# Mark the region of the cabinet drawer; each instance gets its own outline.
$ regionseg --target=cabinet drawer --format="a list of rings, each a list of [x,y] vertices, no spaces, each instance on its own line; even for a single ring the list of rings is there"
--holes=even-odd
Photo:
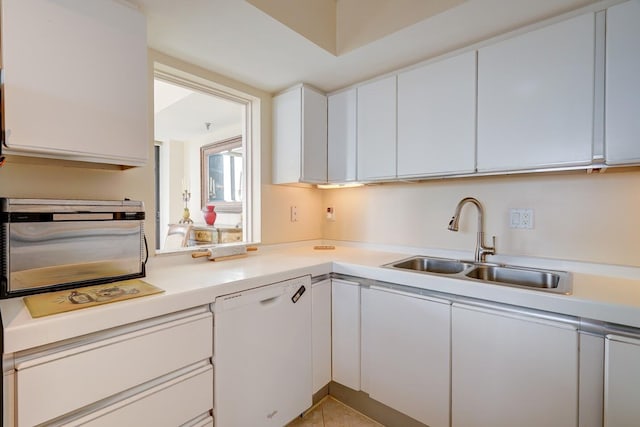
[[[213,406],[213,367],[209,365],[193,372],[174,379],[144,392],[69,423],[64,426],[110,427],[115,426],[137,426],[172,427],[182,425],[199,416],[212,410]],[[208,425],[204,421],[195,425]]]
[[[200,314],[99,341],[16,363],[17,426],[30,426],[52,419],[125,390],[212,356],[212,313]]]
[[[225,229],[227,230],[218,229],[219,237],[218,239],[219,243],[226,243],[241,242],[243,237],[242,233],[242,229]]]
[[[218,243],[218,235],[217,230],[213,229],[205,230],[200,229],[196,229],[191,231],[190,239],[194,240],[198,244],[205,244]]]

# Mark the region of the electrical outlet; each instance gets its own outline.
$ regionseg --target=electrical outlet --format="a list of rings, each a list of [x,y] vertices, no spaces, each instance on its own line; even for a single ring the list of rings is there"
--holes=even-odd
[[[521,214],[520,217],[520,222],[521,228],[528,229],[532,229],[533,227],[533,210],[531,209],[523,209]]]
[[[534,229],[534,210],[530,208],[524,209],[509,209],[509,222],[510,228],[523,229]]]
[[[298,215],[297,206],[291,206],[290,209],[290,220],[292,223],[298,221]]]

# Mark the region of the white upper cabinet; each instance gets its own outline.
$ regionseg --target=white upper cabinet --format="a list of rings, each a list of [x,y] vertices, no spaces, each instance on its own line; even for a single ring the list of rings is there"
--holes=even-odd
[[[398,74],[398,177],[471,173],[475,171],[476,78],[476,52],[469,52]]]
[[[621,164],[640,163],[640,77],[640,5],[640,1],[631,1],[611,7],[607,10],[606,39],[606,65],[605,126],[605,156],[607,164]]]
[[[357,88],[357,177],[359,181],[379,180],[392,178],[396,178],[396,75],[388,77],[365,84]]]
[[[478,55],[478,171],[517,170],[590,164],[593,156],[594,74],[595,19],[592,12],[511,38],[480,49]]]
[[[328,96],[328,181],[332,183],[350,182],[356,180],[356,89],[351,89]]]
[[[132,166],[146,164],[150,148],[148,133],[148,73],[145,17],[138,11],[120,2],[103,0],[97,1],[70,0],[66,1],[40,0],[2,0],[2,29],[3,91],[5,142],[12,154],[57,158]]]
[[[309,183],[326,183],[327,179],[327,101],[326,96],[306,86],[301,85],[293,88],[274,97],[273,102],[273,183],[276,184],[304,182]]]

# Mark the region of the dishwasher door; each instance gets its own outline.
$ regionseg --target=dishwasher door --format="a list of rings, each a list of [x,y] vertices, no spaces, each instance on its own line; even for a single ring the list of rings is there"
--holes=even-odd
[[[216,298],[214,308],[215,315],[214,322],[215,416],[216,426],[223,427],[248,426],[283,426],[309,408],[312,404],[311,309],[311,281],[309,275],[230,295]]]

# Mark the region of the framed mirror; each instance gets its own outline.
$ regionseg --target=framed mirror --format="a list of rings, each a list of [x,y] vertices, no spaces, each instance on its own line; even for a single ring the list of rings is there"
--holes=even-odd
[[[243,187],[243,151],[242,136],[235,137],[202,146],[200,150],[201,194],[201,205],[203,210],[208,205],[214,205],[217,212],[242,213]]]

